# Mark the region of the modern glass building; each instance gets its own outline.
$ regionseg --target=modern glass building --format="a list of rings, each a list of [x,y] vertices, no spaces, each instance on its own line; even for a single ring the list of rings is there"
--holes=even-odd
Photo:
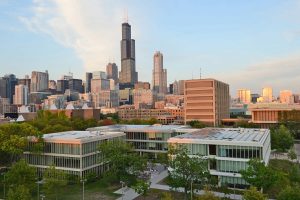
[[[192,129],[188,126],[174,125],[162,125],[116,125],[97,127],[88,129],[86,130],[97,131],[95,130],[102,131],[117,131],[124,132],[126,136],[126,141],[132,143],[136,151],[137,151],[142,155],[148,155],[149,158],[156,158],[159,153],[167,153],[168,149],[168,144],[167,142],[169,138],[173,137],[187,133],[197,130],[198,129]]]
[[[196,131],[170,138],[167,142],[171,145],[185,145],[191,155],[201,155],[208,159],[208,166],[211,175],[217,176],[219,186],[226,184],[232,187],[243,188],[248,185],[241,177],[240,171],[247,169],[249,160],[255,158],[261,160],[267,165],[269,161],[271,148],[270,141],[270,131],[267,129],[255,129],[233,128],[204,128]]]
[[[63,132],[47,134],[44,135],[44,145],[42,154],[41,152],[34,153],[35,143],[34,138],[31,138],[28,147],[28,151],[24,152],[25,160],[32,166],[37,167],[38,174],[42,174],[44,170],[50,166],[54,166],[58,169],[63,171],[69,174],[75,175],[80,177],[84,177],[90,173],[94,173],[97,175],[101,175],[107,168],[107,163],[105,163],[101,154],[98,150],[99,145],[103,142],[109,140],[122,140],[125,138],[125,134],[122,132],[112,132],[90,131],[69,131],[67,132]]]

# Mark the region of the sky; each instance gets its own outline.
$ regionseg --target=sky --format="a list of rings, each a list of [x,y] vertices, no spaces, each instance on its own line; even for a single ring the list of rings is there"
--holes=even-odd
[[[136,40],[136,67],[139,74],[139,81],[151,81],[151,77],[153,65],[153,56],[156,50],[162,52],[164,56],[164,66],[168,73],[168,84],[175,80],[199,78],[201,73],[202,78],[214,78],[229,84],[232,96],[236,96],[236,90],[240,88],[250,89],[252,93],[261,93],[261,87],[273,87],[275,94],[284,89],[289,89],[296,93],[300,93],[300,0],[253,0],[249,1],[231,0],[150,0],[88,0],[0,0],[0,76],[10,73],[16,74],[20,78],[34,70],[41,71],[49,70],[50,79],[58,80],[64,74],[73,73],[75,78],[85,78],[85,72],[100,70],[104,71],[108,62],[115,62],[120,69],[120,53],[121,25],[125,20],[128,12],[128,21],[132,27],[132,38]]]

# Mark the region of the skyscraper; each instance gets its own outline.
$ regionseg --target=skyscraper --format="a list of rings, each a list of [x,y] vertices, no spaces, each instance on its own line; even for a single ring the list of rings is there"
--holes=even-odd
[[[237,97],[238,95],[238,99],[240,103],[248,104],[251,103],[251,94],[250,90],[246,89],[239,89],[238,92]]]
[[[14,100],[14,104],[21,105],[28,105],[29,89],[27,85],[25,85],[19,84],[21,85],[16,85],[15,88]]]
[[[280,91],[280,102],[283,103],[291,104],[294,103],[294,97],[292,93],[292,91],[288,90],[284,90]]]
[[[1,78],[0,79],[0,96],[4,98],[9,98],[10,103],[13,103],[13,96],[15,93],[15,85],[17,85],[17,80],[15,75],[13,74],[8,74]]]
[[[114,83],[117,84],[119,80],[118,79],[118,68],[116,64],[114,63],[108,63],[106,67],[107,80],[108,79],[112,79],[116,82]]]
[[[154,93],[159,94],[166,94],[167,92],[167,70],[163,68],[163,54],[158,51],[156,52],[155,53],[153,59],[153,68],[152,85],[152,89]]]
[[[263,101],[264,103],[268,103],[272,102],[273,98],[273,92],[271,87],[265,87],[264,89],[263,87],[262,93]]]
[[[126,22],[122,24],[122,30],[121,51],[121,70],[119,74],[120,89],[129,88],[133,88],[135,83],[138,81],[138,73],[136,72],[135,59],[135,40],[131,38],[131,26]]]
[[[32,72],[31,81],[31,87],[30,91],[32,92],[36,92],[43,91],[48,89],[49,75],[47,69],[46,72],[42,72],[34,71]]]
[[[86,80],[85,89],[85,93],[87,93],[91,92],[91,81],[93,77],[93,74],[89,72],[87,72],[86,75]]]

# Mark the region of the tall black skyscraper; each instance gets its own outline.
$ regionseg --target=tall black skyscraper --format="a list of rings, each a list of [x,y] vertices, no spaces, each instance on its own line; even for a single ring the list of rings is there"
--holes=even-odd
[[[87,93],[91,92],[91,81],[93,77],[93,74],[89,72],[86,72],[86,80],[85,89],[85,93]]]
[[[127,87],[133,88],[134,84],[138,82],[138,73],[136,72],[135,59],[135,40],[131,38],[131,27],[127,22],[122,24],[122,30],[121,51],[121,70],[119,74],[119,77],[120,89],[129,88]]]
[[[11,74],[7,75],[3,76],[5,77],[0,78],[0,85],[1,83],[0,90],[0,96],[4,98],[9,98],[10,103],[12,104],[13,102],[13,96],[15,93],[15,85],[17,85],[17,80],[15,75],[14,74]]]

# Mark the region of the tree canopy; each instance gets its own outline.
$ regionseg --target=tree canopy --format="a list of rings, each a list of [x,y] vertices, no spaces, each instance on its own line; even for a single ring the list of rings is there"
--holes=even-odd
[[[275,149],[282,152],[286,152],[288,150],[292,147],[294,143],[294,139],[290,131],[284,125],[280,125],[280,127],[272,130],[271,133],[271,145],[272,149]]]
[[[169,157],[170,155],[169,163],[170,169],[169,173],[170,179],[170,187],[174,189],[181,187],[183,187],[185,192],[185,198],[187,198],[189,192],[194,192],[190,189],[193,182],[199,185],[203,185],[207,180],[209,176],[208,165],[207,160],[200,155],[195,155],[192,157],[189,156],[186,147],[179,145],[175,147],[169,146]]]
[[[267,199],[266,196],[259,191],[258,191],[256,187],[251,186],[248,190],[245,191],[243,196],[243,200],[265,200]]]
[[[241,174],[245,181],[246,181],[251,184],[251,185],[261,189],[267,189],[269,188],[276,183],[279,179],[279,174],[275,172],[271,167],[265,166],[265,163],[257,159],[251,159],[248,163],[249,167],[245,170],[240,171]]]
[[[102,143],[99,148],[100,152],[103,157],[103,161],[109,163],[109,170],[106,175],[111,176],[111,180],[120,181],[127,183],[127,185],[131,185],[135,183],[139,174],[145,169],[146,165],[146,159],[138,155],[134,150],[131,144],[126,143],[125,141],[119,140],[109,140],[109,141]]]

